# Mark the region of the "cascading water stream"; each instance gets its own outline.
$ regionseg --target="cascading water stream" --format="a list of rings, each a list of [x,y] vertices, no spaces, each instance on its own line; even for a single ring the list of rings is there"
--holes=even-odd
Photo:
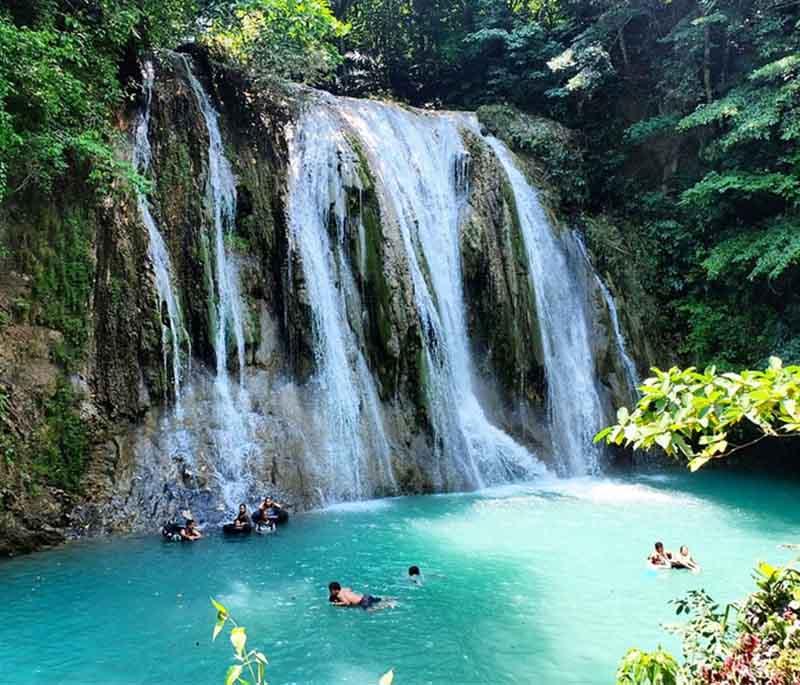
[[[551,431],[556,457],[562,462],[562,471],[570,475],[579,475],[599,472],[598,451],[593,444],[593,438],[603,419],[604,413],[595,381],[596,367],[590,340],[590,330],[586,312],[586,295],[569,265],[564,244],[557,238],[534,189],[528,182],[508,148],[496,138],[488,137],[488,141],[504,168],[512,187],[526,250],[529,276],[534,290],[545,361]],[[569,233],[561,239],[575,239]]]
[[[251,401],[244,386],[245,352],[244,304],[239,289],[239,276],[235,261],[226,248],[225,237],[233,229],[236,213],[236,184],[229,161],[225,155],[217,114],[208,95],[192,71],[188,58],[182,54],[188,80],[202,114],[208,134],[208,173],[206,185],[206,200],[213,219],[215,274],[211,285],[215,292],[214,344],[216,360],[215,392],[217,396],[215,406],[218,424],[215,439],[220,457],[217,461],[216,468],[222,484],[224,501],[230,507],[234,507],[245,497],[250,480],[247,463],[248,457],[254,449],[252,430],[250,423]],[[233,388],[228,368],[229,342],[232,338],[235,345],[238,367],[238,385]]]
[[[364,485],[370,464],[363,431],[367,428],[373,433],[372,446],[378,458],[380,484],[393,490],[395,485],[389,458],[389,450],[373,380],[347,317],[347,295],[353,296],[352,276],[343,255],[347,217],[347,188],[360,188],[360,181],[354,165],[356,158],[343,133],[343,128],[325,105],[313,107],[303,114],[289,141],[288,215],[292,250],[299,253],[311,309],[318,384],[323,404],[327,430],[324,454],[317,455],[312,467],[326,502],[362,498],[373,493]],[[336,241],[332,243],[329,226],[334,223]]]
[[[167,371],[170,345],[172,362],[171,374],[177,409],[180,410],[182,371],[181,346],[183,342],[190,346],[190,339],[184,327],[179,300],[173,287],[173,282],[171,261],[163,238],[152,215],[148,198],[143,191],[137,190],[137,205],[143,222],[148,232],[149,244],[149,256],[153,265],[160,310],[165,306],[167,311],[167,324],[162,323],[162,347],[164,358],[165,371]],[[135,131],[132,165],[141,176],[148,176],[151,160],[151,149],[149,139],[150,112],[154,79],[154,70],[151,62],[146,62],[143,71],[143,86],[145,97],[145,108],[139,113]],[[188,359],[192,355],[189,348]]]
[[[441,489],[475,488],[529,476],[545,471],[536,458],[488,420],[473,387],[473,366],[468,346],[459,239],[460,221],[467,202],[466,167],[468,156],[461,137],[461,126],[474,127],[474,122],[455,115],[428,115],[377,102],[338,98],[337,110],[362,145],[377,181],[383,221],[397,221],[412,277],[416,310],[423,330],[427,400],[434,426]]]
[[[624,368],[629,391],[633,398],[637,398],[637,388],[639,384],[639,378],[635,363],[628,352],[624,336],[621,329],[618,312],[615,301],[608,288],[593,267],[584,243],[579,234],[575,233],[574,236],[588,267],[592,272],[603,297],[610,316],[618,354]]]

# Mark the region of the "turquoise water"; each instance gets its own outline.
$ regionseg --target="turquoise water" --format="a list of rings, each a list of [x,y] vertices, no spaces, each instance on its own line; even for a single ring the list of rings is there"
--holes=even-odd
[[[167,544],[154,537],[82,543],[0,564],[0,586],[3,592],[0,628],[0,681],[68,685],[90,683],[222,683],[230,650],[227,640],[209,643],[214,616],[207,597],[219,597],[248,629],[251,643],[268,653],[270,685],[373,684],[388,667],[395,667],[397,684],[611,683],[618,659],[629,646],[676,645],[658,626],[674,618],[667,602],[690,588],[703,587],[720,600],[735,600],[750,589],[750,569],[759,558],[785,563],[792,555],[776,545],[800,538],[800,483],[702,472],[621,480],[566,480],[467,495],[406,498],[366,503],[298,516],[276,536],[233,540],[212,537],[194,545]],[[326,585],[333,579],[371,593],[398,597],[398,608],[372,613],[328,606]],[[648,571],[643,560],[657,537],[671,547],[688,544],[703,567],[701,575]],[[409,586],[403,574],[411,563],[419,563],[427,577],[423,587]]]

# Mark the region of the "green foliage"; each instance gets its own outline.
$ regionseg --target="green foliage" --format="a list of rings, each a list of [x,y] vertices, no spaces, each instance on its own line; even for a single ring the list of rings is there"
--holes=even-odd
[[[655,652],[668,667],[670,682],[681,682],[687,685],[705,685],[712,683],[723,685],[794,685],[800,677],[800,571],[792,567],[780,568],[761,562],[756,569],[755,577],[756,589],[741,602],[721,607],[703,590],[691,590],[686,597],[673,602],[677,614],[686,616],[687,622],[666,628],[682,638],[683,664],[678,668],[674,658],[662,651]],[[618,683],[653,683],[642,670],[649,656],[633,649],[623,658],[618,675]],[[619,673],[631,674],[627,680],[619,681]],[[640,674],[640,680],[632,679],[633,674]],[[657,665],[653,672],[659,673]]]
[[[347,33],[347,25],[335,19],[327,0],[237,0],[222,5],[215,14],[211,27],[204,39],[211,47],[253,69],[256,73],[283,77],[311,83],[326,82],[342,60],[336,43]]]
[[[745,370],[740,373],[719,373],[712,367],[700,372],[693,368],[682,370],[674,367],[667,372],[652,368],[654,374],[640,386],[641,398],[632,412],[623,407],[618,410],[617,423],[600,431],[595,438],[595,443],[604,440],[609,444],[622,445],[645,450],[659,447],[671,456],[681,456],[689,460],[689,467],[693,472],[712,459],[722,457],[744,446],[730,444],[729,434],[738,424],[747,423],[758,432],[758,437],[746,444],[752,444],[766,437],[780,437],[800,432],[800,366],[784,366],[779,358],[772,357],[766,371]]]
[[[702,264],[711,279],[723,278],[728,274],[739,274],[751,281],[765,278],[771,281],[779,278],[800,261],[800,217],[784,217],[758,231],[750,233],[736,232],[719,242],[711,251]]]
[[[567,208],[576,208],[586,199],[586,184],[583,168],[583,157],[573,132],[551,120],[526,115],[510,105],[488,105],[478,108],[477,114],[480,121],[491,133],[502,139],[515,150],[531,155],[541,169],[542,178],[538,180],[545,184]]]
[[[634,648],[630,649],[623,658],[618,668],[616,679],[617,685],[676,685],[679,665],[673,656],[660,647],[652,652],[647,652]]]
[[[266,657],[260,650],[246,650],[247,640],[246,629],[236,623],[225,606],[211,597],[211,603],[217,613],[217,618],[212,635],[212,641],[218,637],[227,624],[231,626],[229,638],[234,650],[233,658],[234,662],[227,670],[225,681],[225,685],[233,685],[237,683],[244,685],[267,685],[265,678],[265,668],[268,662]],[[251,681],[242,677],[242,673],[249,674]]]
[[[36,323],[56,329],[64,334],[64,341],[57,351],[57,360],[70,369],[79,363],[83,356],[89,335],[89,320],[88,311],[94,272],[91,251],[92,237],[92,226],[84,216],[74,214],[65,216],[63,221],[57,224],[50,235],[41,235],[39,244],[35,250],[33,269],[34,276],[32,294],[37,305]]]
[[[47,190],[63,175],[74,161],[102,159],[106,165],[114,158],[110,146],[113,110],[123,102],[125,84],[119,80],[119,66],[128,51],[161,45],[165,41],[173,41],[188,17],[193,4],[190,0],[102,0],[80,3],[35,0],[27,3],[17,3],[0,10],[0,174],[0,199],[33,184]]]
[[[67,381],[62,380],[51,398],[44,403],[44,425],[34,434],[30,445],[20,448],[28,453],[32,471],[38,478],[51,485],[73,492],[79,490],[87,459],[89,444],[86,428],[75,407],[78,398]]]

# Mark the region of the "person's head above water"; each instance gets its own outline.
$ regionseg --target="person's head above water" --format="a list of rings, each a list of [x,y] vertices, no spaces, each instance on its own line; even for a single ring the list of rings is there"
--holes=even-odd
[[[418,566],[414,565],[413,565],[409,567],[408,571],[408,575],[411,577],[420,576],[420,570]]]
[[[333,602],[337,601],[339,592],[341,591],[341,586],[339,582],[334,581],[329,583],[329,601]]]
[[[662,554],[664,551],[663,543],[659,541],[660,542],[656,542],[654,546],[657,553]]]
[[[680,548],[680,554],[684,556],[689,556],[689,551],[688,546],[684,545],[683,544]]]

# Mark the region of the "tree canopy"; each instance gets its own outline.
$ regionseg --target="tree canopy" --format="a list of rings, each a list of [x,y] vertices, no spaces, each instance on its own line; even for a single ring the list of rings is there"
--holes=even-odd
[[[87,163],[98,177],[119,170],[110,148],[117,129],[113,115],[135,91],[136,63],[148,49],[177,48],[188,40],[207,45],[216,59],[232,61],[260,76],[292,78],[349,95],[386,96],[420,106],[476,109],[505,103],[570,128],[582,152],[580,173],[562,173],[563,181],[580,188],[565,208],[577,225],[591,225],[599,246],[610,243],[636,259],[615,260],[612,254],[598,254],[599,266],[619,278],[618,269],[634,270],[653,305],[648,324],[669,362],[730,369],[761,364],[773,353],[791,363],[800,361],[800,79],[800,2],[782,0],[324,0],[3,0],[0,5],[0,198],[37,186],[46,188],[72,165]]]

